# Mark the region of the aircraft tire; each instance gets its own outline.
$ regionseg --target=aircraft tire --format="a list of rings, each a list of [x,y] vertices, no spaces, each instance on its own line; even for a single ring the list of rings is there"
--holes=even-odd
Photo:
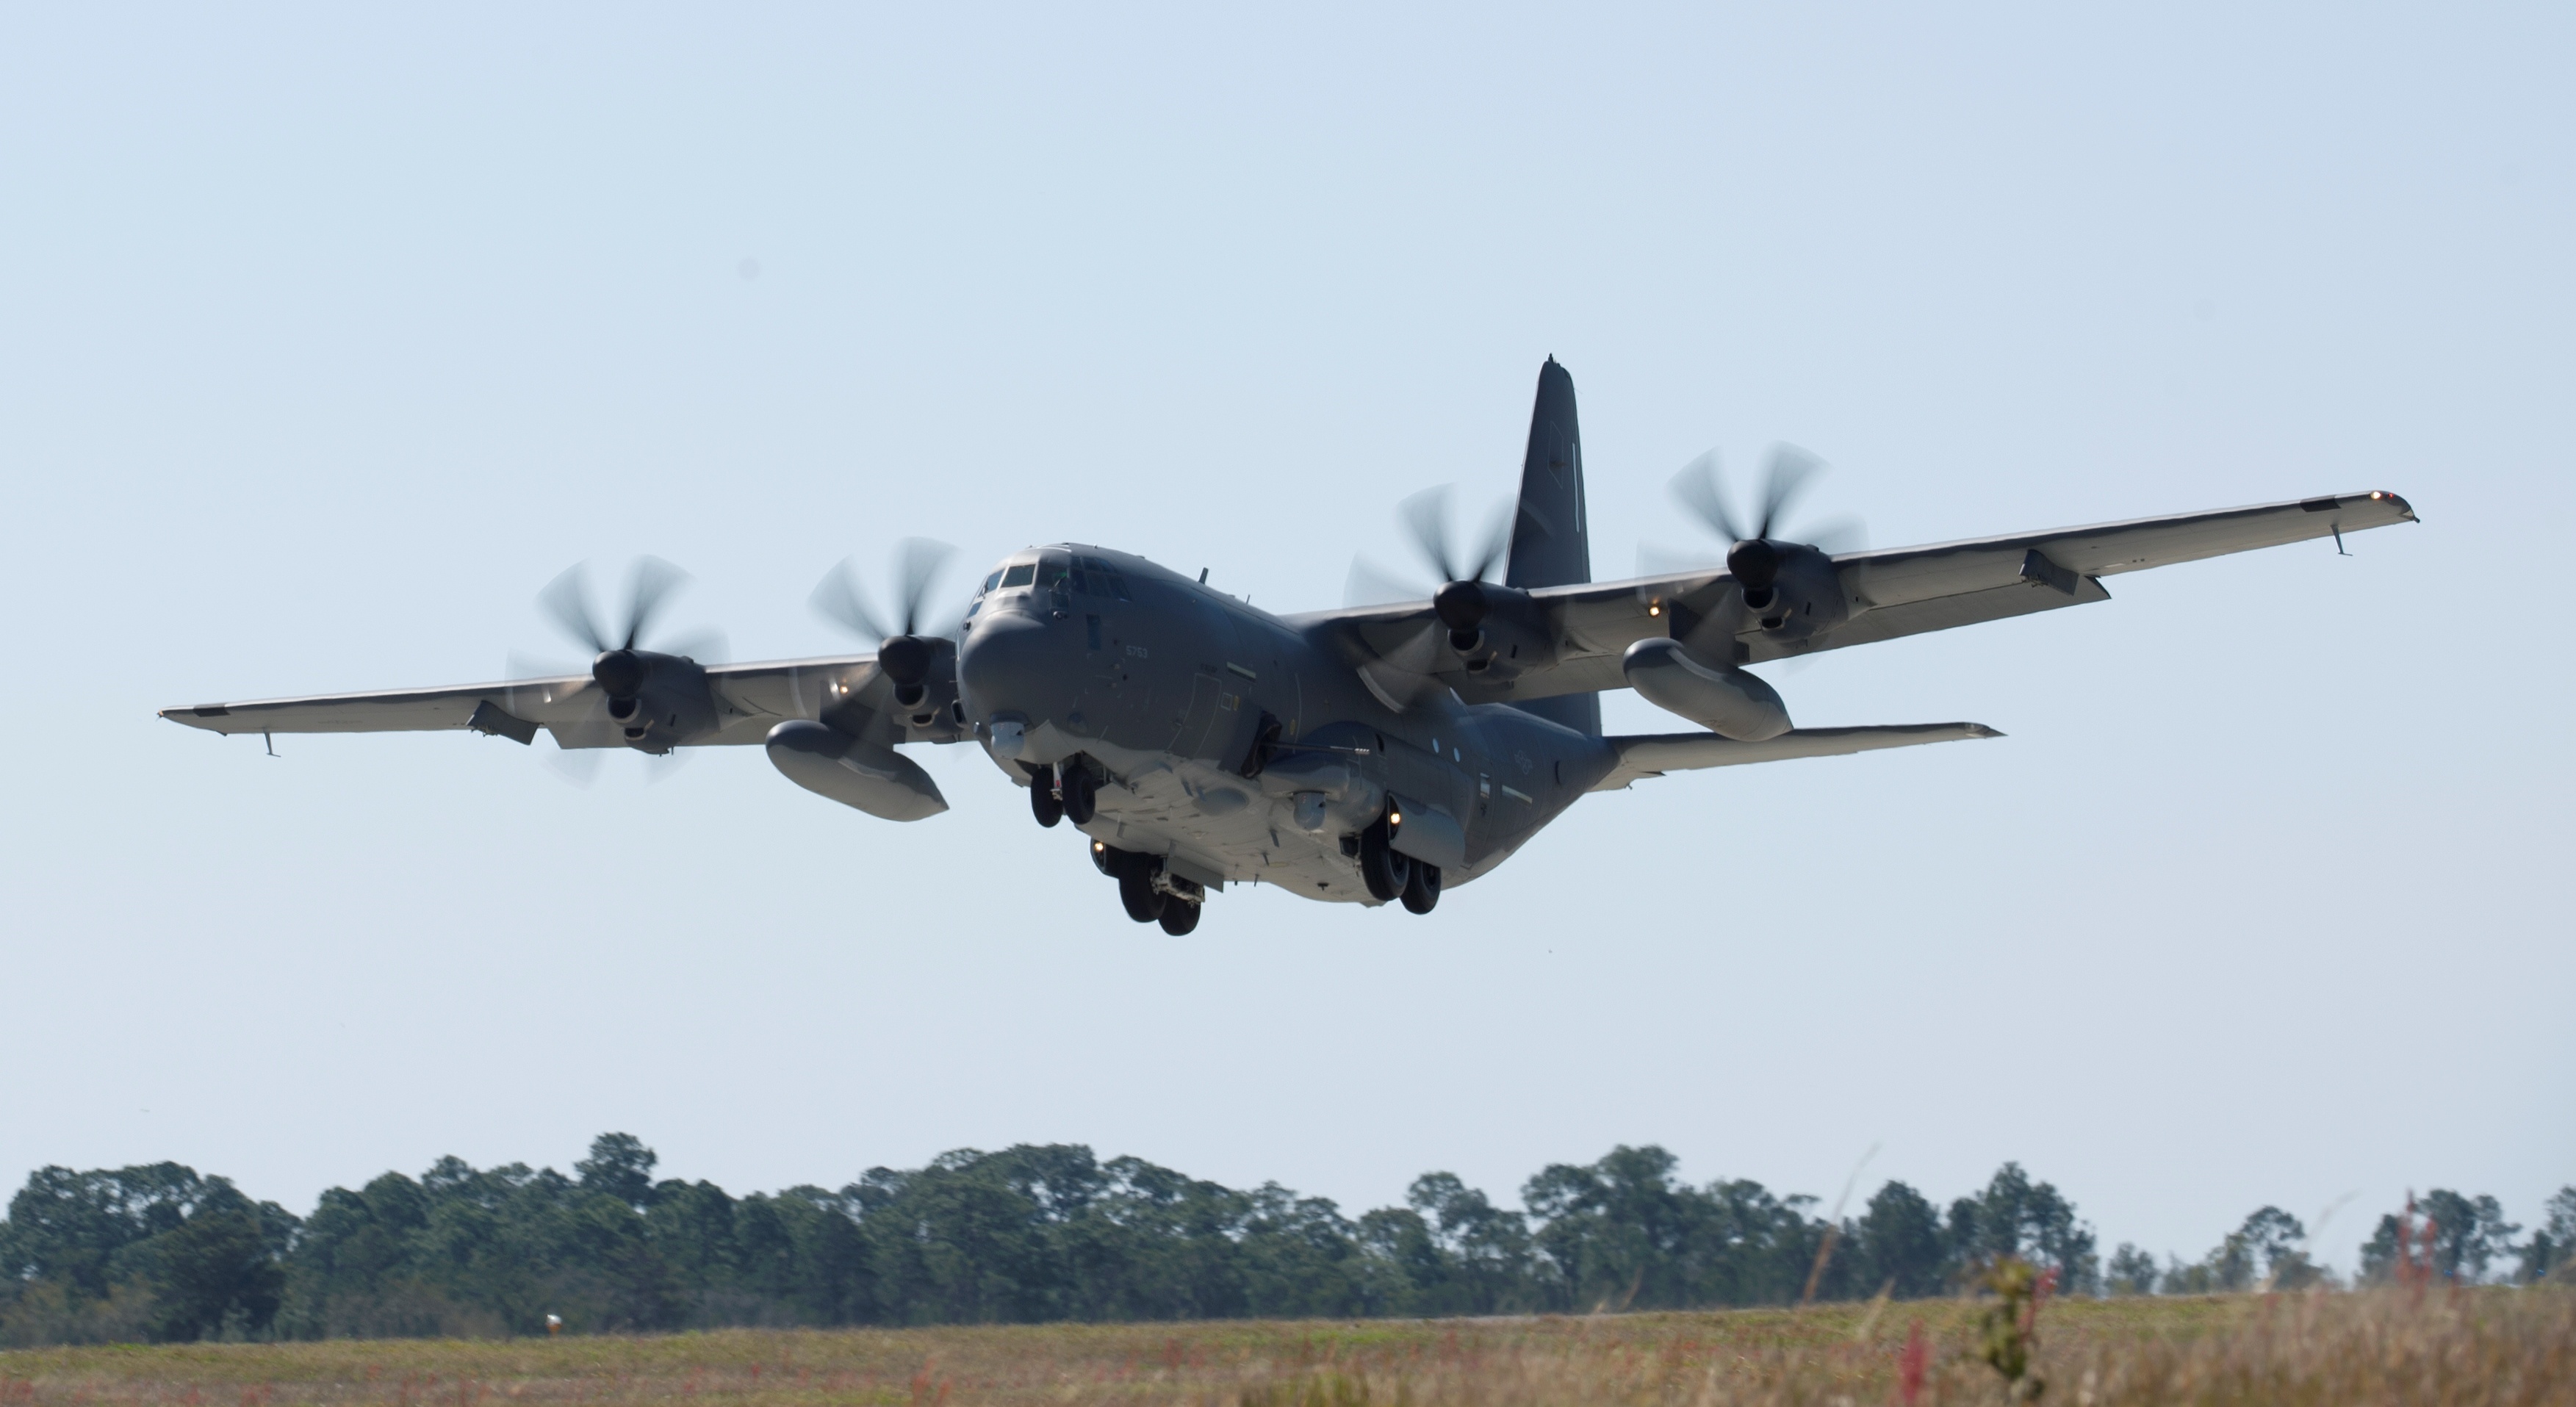
[[[1069,766],[1061,772],[1061,807],[1063,816],[1078,826],[1089,824],[1096,814],[1097,782],[1086,768]]]
[[[1064,804],[1056,789],[1056,780],[1054,767],[1040,767],[1030,780],[1030,802],[1034,817],[1042,827],[1052,828],[1057,825],[1064,815]]]
[[[1187,935],[1196,928],[1203,904],[1167,897],[1159,916],[1160,925],[1166,933],[1175,936]]]
[[[1129,917],[1137,923],[1150,923],[1162,918],[1168,906],[1175,902],[1152,886],[1153,868],[1149,857],[1129,854],[1117,874],[1121,901]]]
[[[1382,902],[1394,901],[1403,895],[1411,876],[1412,864],[1406,856],[1392,850],[1388,826],[1382,818],[1361,833],[1359,861],[1364,884],[1371,896]]]
[[[1419,915],[1430,913],[1436,905],[1440,896],[1442,880],[1440,868],[1417,860],[1411,863],[1409,878],[1402,891],[1401,902],[1409,912]]]

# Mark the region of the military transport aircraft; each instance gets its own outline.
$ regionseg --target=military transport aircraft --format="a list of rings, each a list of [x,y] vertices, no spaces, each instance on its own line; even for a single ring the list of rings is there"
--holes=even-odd
[[[541,728],[564,750],[759,744],[789,781],[877,818],[916,822],[947,809],[933,779],[897,745],[973,742],[1028,796],[1039,824],[1078,826],[1133,919],[1188,934],[1207,896],[1229,883],[1264,882],[1309,898],[1431,911],[1443,888],[1487,874],[1583,795],[1675,771],[1998,736],[1978,723],[1795,729],[1781,696],[1747,665],[2107,599],[2105,576],[2415,520],[2405,499],[2377,491],[1907,548],[1834,552],[1789,538],[1780,518],[1814,465],[1793,452],[1776,453],[1752,523],[1732,519],[1709,462],[1685,471],[1675,493],[1732,544],[1716,567],[1592,583],[1573,381],[1553,357],[1541,368],[1516,509],[1472,562],[1454,557],[1434,499],[1413,501],[1414,530],[1443,582],[1426,600],[1278,617],[1127,552],[1070,542],[1017,552],[990,570],[952,633],[929,630],[921,613],[936,554],[906,546],[899,622],[877,624],[842,570],[827,578],[814,604],[877,644],[872,654],[715,665],[643,645],[645,628],[679,573],[647,559],[618,628],[600,627],[573,572],[539,599],[595,655],[588,674],[477,685],[199,705],[163,710],[170,720],[224,734],[468,730],[529,744]],[[1603,737],[1597,693],[1627,687],[1706,731]]]

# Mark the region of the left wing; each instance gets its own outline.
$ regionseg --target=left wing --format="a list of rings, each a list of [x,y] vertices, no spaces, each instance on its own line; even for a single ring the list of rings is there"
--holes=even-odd
[[[1799,729],[1759,742],[1737,741],[1712,733],[1615,736],[1603,739],[1614,751],[1617,759],[1611,771],[1589,789],[1595,791],[1624,789],[1636,781],[1670,772],[1815,757],[1839,756],[1902,746],[2004,736],[1996,730],[1979,723],[1959,723]]]
[[[1806,558],[1807,614],[1772,619],[1747,605],[1739,583],[1722,570],[1518,591],[1489,587],[1488,642],[1471,655],[1455,649],[1428,601],[1318,613],[1292,618],[1291,624],[1337,649],[1392,707],[1445,688],[1469,703],[1504,702],[1626,687],[1620,659],[1639,639],[1672,636],[1713,659],[1755,663],[2109,599],[2100,577],[2418,520],[2409,503],[2394,493],[2370,491],[2195,513],[1827,557],[1811,548],[1788,547]]]
[[[468,729],[528,744],[542,727],[564,748],[624,746],[623,727],[606,713],[604,694],[589,675],[482,684],[204,704],[159,710],[161,718],[218,733],[350,733]],[[856,702],[880,690],[873,655],[705,667],[706,707],[702,723],[677,741],[680,746],[759,744],[778,721],[821,718],[845,700]]]

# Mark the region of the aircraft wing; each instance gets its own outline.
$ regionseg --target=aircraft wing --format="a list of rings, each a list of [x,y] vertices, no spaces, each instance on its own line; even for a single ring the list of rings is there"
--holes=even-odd
[[[1848,618],[1804,637],[1783,637],[1745,619],[1732,636],[1737,661],[1754,663],[2110,599],[2101,577],[2417,520],[2410,504],[2394,493],[2372,491],[1837,556],[1830,559],[1849,607]],[[1338,644],[1379,693],[1398,705],[1424,689],[1449,688],[1470,703],[1503,702],[1626,687],[1620,657],[1638,639],[1667,636],[1691,620],[1738,620],[1742,612],[1725,613],[1737,586],[1722,569],[1612,582],[1536,588],[1527,597],[1536,648],[1474,672],[1450,649],[1427,600],[1298,617],[1293,624]],[[1704,630],[1689,642],[1713,653],[1729,644]]]
[[[1591,791],[1624,789],[1634,782],[1670,772],[1815,757],[1840,756],[1881,749],[1950,741],[1999,737],[2003,734],[1980,723],[1959,722],[1934,724],[1798,729],[1761,742],[1734,741],[1713,733],[1614,736],[1603,740],[1615,750],[1617,763]]]
[[[623,746],[619,727],[606,716],[600,691],[588,674],[468,685],[204,704],[159,710],[163,719],[219,733],[347,733],[470,729],[527,743],[543,727],[565,748]],[[789,718],[816,718],[837,699],[855,696],[875,676],[872,655],[711,666],[706,671],[715,721],[713,729],[687,739],[685,745],[759,744],[774,724]]]

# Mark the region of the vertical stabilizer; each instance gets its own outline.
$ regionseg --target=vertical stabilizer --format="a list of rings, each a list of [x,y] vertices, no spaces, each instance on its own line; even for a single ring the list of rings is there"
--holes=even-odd
[[[1582,583],[1590,581],[1586,504],[1575,395],[1570,374],[1550,357],[1540,370],[1504,584],[1524,588]],[[1577,694],[1519,704],[1524,710],[1589,735],[1601,734],[1598,696]]]

